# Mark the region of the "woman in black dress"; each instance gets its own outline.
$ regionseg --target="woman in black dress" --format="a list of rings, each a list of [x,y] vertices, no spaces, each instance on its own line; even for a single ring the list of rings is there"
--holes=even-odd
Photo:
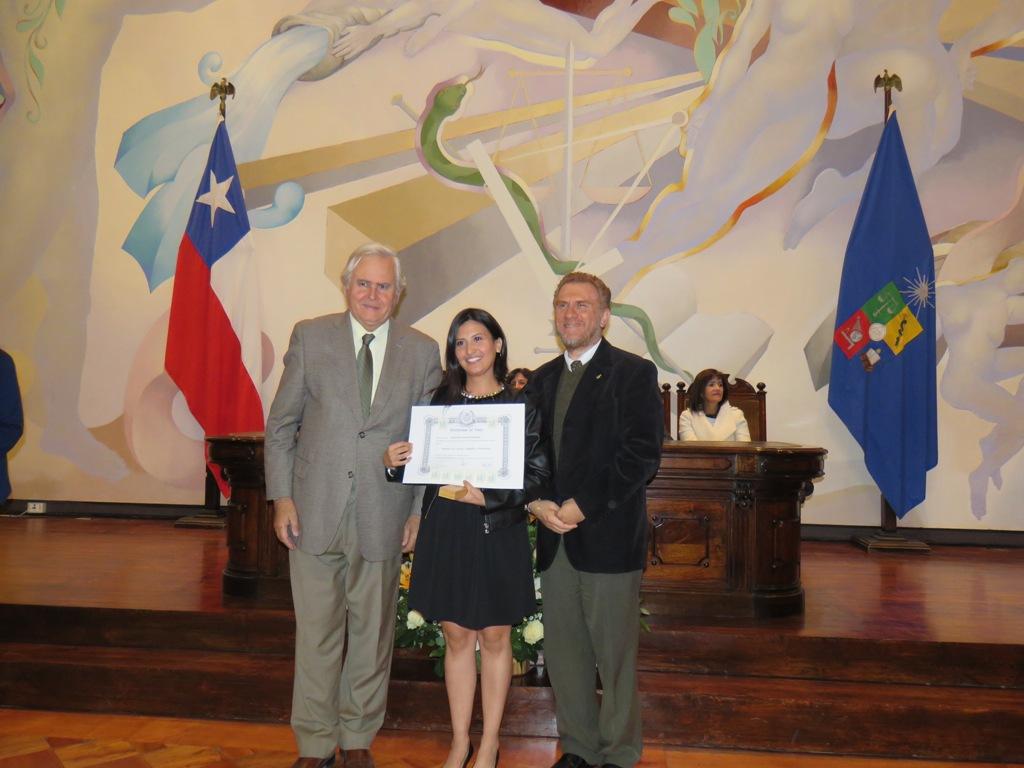
[[[409,607],[441,624],[446,644],[445,673],[453,736],[445,768],[465,768],[473,752],[469,731],[476,684],[476,646],[480,645],[483,731],[475,768],[491,768],[497,764],[499,731],[512,671],[511,627],[536,610],[536,604],[525,505],[542,496],[550,476],[550,466],[540,434],[540,411],[521,393],[513,393],[504,386],[508,353],[506,338],[497,321],[485,310],[470,308],[457,313],[447,335],[444,378],[432,398],[431,405],[455,405],[524,402],[526,426],[524,488],[520,490],[482,490],[465,481],[462,486],[445,487],[465,494],[458,502],[438,495],[438,486],[426,487],[409,596]],[[408,463],[415,449],[408,441],[389,445],[383,460],[391,475]]]

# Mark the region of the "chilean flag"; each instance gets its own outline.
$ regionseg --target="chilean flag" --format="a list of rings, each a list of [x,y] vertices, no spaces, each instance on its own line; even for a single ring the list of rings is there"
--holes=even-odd
[[[264,416],[260,392],[262,366],[259,287],[252,236],[225,121],[219,121],[207,163],[179,250],[174,282],[165,359],[166,370],[184,396],[192,413],[207,435],[263,430]],[[229,489],[217,467],[211,466],[222,492],[227,497]]]

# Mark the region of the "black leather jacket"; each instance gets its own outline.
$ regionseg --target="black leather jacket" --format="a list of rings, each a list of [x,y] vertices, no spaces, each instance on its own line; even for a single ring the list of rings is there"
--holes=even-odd
[[[532,398],[522,393],[512,393],[507,390],[486,403],[525,403],[524,487],[520,489],[482,489],[486,505],[479,508],[485,533],[515,525],[525,520],[527,516],[525,505],[536,499],[550,496],[549,486],[551,479],[551,463],[548,453],[548,443],[542,433],[540,409]],[[426,487],[422,505],[422,514],[424,519],[437,500],[439,486],[431,485]],[[443,396],[438,392],[431,400],[431,405],[444,405]],[[400,468],[391,479],[398,480],[403,475]],[[471,402],[465,399],[451,404],[459,405]]]

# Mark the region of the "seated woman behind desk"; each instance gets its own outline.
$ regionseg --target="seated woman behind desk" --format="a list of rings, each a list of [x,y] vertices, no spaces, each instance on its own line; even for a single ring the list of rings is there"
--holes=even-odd
[[[687,393],[687,407],[681,411],[679,418],[679,439],[686,441],[751,441],[749,430],[743,410],[730,405],[728,401],[729,388],[727,377],[716,369],[705,369],[698,374]]]

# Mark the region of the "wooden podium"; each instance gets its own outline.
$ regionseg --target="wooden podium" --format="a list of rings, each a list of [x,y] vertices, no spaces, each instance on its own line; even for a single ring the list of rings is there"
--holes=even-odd
[[[704,617],[760,617],[793,614],[803,611],[803,592],[800,579],[800,512],[802,503],[813,491],[812,480],[822,476],[826,449],[773,442],[665,442],[660,470],[648,488],[648,515],[651,523],[648,564],[642,584],[644,603],[654,614]]]
[[[800,613],[803,608],[803,592],[800,580],[800,511],[803,500],[813,492],[812,480],[823,475],[825,449],[773,442],[744,443],[684,442],[666,441],[659,472],[648,488],[649,559],[642,583],[644,606],[654,614],[700,617],[758,617]],[[223,575],[224,595],[276,601],[290,598],[287,549],[277,541],[272,528],[272,513],[265,496],[262,433],[207,437],[211,460],[221,466],[233,488],[227,515],[228,564]]]
[[[264,469],[263,432],[208,437],[209,459],[220,466],[231,487],[231,496],[227,510],[227,529],[228,563],[223,574],[223,592],[226,596],[290,599],[290,588],[287,550],[277,539],[272,528],[272,508],[266,500]]]

